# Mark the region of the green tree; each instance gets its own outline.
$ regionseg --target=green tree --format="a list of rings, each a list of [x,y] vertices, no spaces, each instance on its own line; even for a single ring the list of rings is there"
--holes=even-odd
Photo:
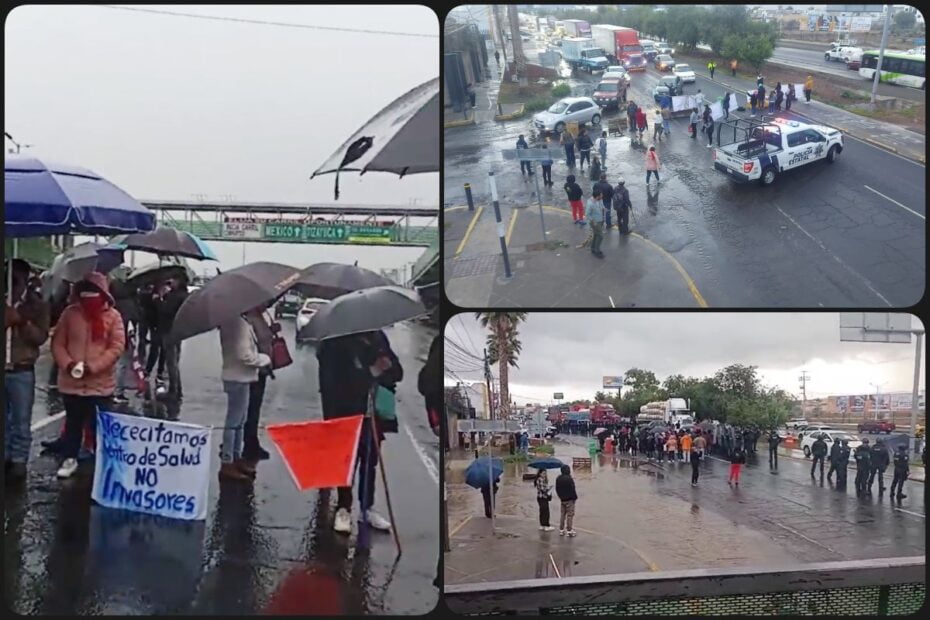
[[[761,70],[766,61],[771,57],[774,50],[774,44],[769,35],[755,34],[745,38],[743,46],[743,56],[742,60],[754,68],[757,72]]]
[[[597,391],[594,397],[594,401],[598,403],[604,403],[609,401],[610,397],[605,392],[601,391]]]
[[[475,314],[481,325],[490,331],[486,339],[488,351],[488,359],[490,364],[499,363],[500,395],[500,414],[499,419],[508,419],[510,411],[509,380],[509,367],[518,368],[517,361],[522,350],[522,345],[519,339],[518,325],[526,319],[526,312],[486,312]]]
[[[743,40],[740,36],[734,34],[725,36],[721,50],[722,56],[728,59],[732,59],[734,58],[741,62],[745,61]]]
[[[751,397],[756,395],[761,387],[757,374],[757,366],[738,364],[731,364],[714,374],[714,383],[718,391],[729,396],[740,397]]]
[[[899,11],[894,16],[893,20],[896,28],[900,30],[909,30],[913,28],[916,22],[916,17],[911,11]]]
[[[666,32],[669,43],[681,49],[685,52],[692,52],[701,40],[701,30],[704,19],[704,9],[696,6],[675,5],[669,8],[666,18]]]

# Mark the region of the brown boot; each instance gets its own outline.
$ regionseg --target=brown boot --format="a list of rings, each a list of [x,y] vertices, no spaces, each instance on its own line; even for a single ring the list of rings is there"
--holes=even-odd
[[[254,479],[256,475],[256,470],[254,462],[249,460],[241,459],[234,462],[234,464],[238,469],[240,471],[249,477]]]
[[[246,474],[234,463],[222,463],[218,474],[220,481],[227,480],[251,480],[251,477]]]

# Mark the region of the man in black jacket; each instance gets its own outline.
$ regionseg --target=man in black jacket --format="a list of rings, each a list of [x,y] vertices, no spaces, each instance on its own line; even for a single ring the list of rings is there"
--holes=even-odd
[[[837,476],[837,480],[836,484],[838,489],[845,489],[847,482],[847,472],[851,450],[849,447],[847,438],[843,440],[835,462]]]
[[[820,480],[822,484],[824,477],[824,465],[825,459],[828,449],[821,433],[811,446],[811,451],[813,458],[813,460],[810,474],[811,478],[815,478],[815,471],[819,462]]]
[[[627,234],[630,232],[629,227],[629,215],[632,204],[631,203],[628,189],[625,186],[625,179],[619,178],[616,186],[613,190],[613,194],[612,198],[613,208],[617,211],[618,229],[621,234]]]
[[[841,450],[841,442],[835,440],[830,448],[829,455],[830,467],[827,474],[827,481],[832,482],[831,476],[838,470],[838,461]],[[839,479],[839,474],[837,474],[837,475]]]
[[[777,449],[782,439],[778,434],[776,429],[771,429],[768,437],[769,459],[770,468],[777,469],[778,467],[777,459],[778,455]]]
[[[397,384],[403,379],[403,369],[386,336],[381,330],[323,340],[317,349],[319,381],[323,418],[327,420],[364,414],[368,411],[369,392],[379,386],[394,392]],[[377,457],[372,424],[374,418],[365,418],[361,432],[356,466],[361,468],[359,476],[359,499],[361,510],[367,511],[369,524],[376,529],[390,531],[390,522],[370,508],[374,505]],[[339,487],[337,509],[333,526],[338,533],[351,534],[352,487]],[[378,441],[383,440],[383,432],[392,430],[387,420],[377,420]],[[393,431],[397,431],[395,419]]]
[[[187,277],[178,277],[167,281],[155,303],[157,315],[157,330],[160,341],[161,355],[163,356],[168,376],[168,396],[179,402],[183,397],[179,365],[181,346],[181,341],[172,341],[168,339],[174,323],[175,318],[180,307],[188,296]]]
[[[561,473],[556,480],[556,492],[561,502],[560,523],[560,535],[573,537],[577,534],[573,528],[573,522],[575,511],[575,503],[578,498],[575,487],[575,484],[570,472],[570,467],[567,465],[561,465]]]
[[[610,229],[612,225],[611,218],[612,198],[614,189],[606,179],[606,174],[601,174],[597,183],[593,186],[592,191],[601,195],[605,210],[605,230]]]
[[[874,479],[878,478],[879,488],[879,495],[883,494],[885,490],[883,475],[889,464],[890,456],[883,440],[879,438],[872,447],[870,451],[870,473],[868,483],[868,490],[870,495]]]
[[[855,449],[854,456],[857,468],[857,472],[855,482],[857,496],[861,496],[864,494],[871,494],[868,490],[868,484],[867,483],[871,468],[871,462],[869,440],[866,438],[862,440],[862,444]]]
[[[584,164],[587,159],[590,166],[590,153],[593,146],[593,142],[588,134],[586,129],[582,128],[577,139],[577,146],[580,154],[579,165],[580,171],[584,173]]]

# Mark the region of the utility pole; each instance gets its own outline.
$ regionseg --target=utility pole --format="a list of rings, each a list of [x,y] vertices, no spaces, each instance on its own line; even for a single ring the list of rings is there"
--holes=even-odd
[[[491,376],[490,365],[488,359],[487,349],[485,347],[484,352],[484,370],[488,397],[489,409],[489,419],[493,420],[494,418],[493,393],[491,385]]]
[[[924,333],[924,330],[912,330],[916,337],[916,341],[914,378],[912,391],[911,414],[910,429],[912,440],[912,450],[915,455],[919,450],[919,442],[916,431],[918,404],[921,356],[921,350]]]
[[[878,384],[870,382],[870,385],[875,388],[876,392],[875,397],[874,420],[878,420],[879,416],[880,402],[880,397],[881,389],[886,383],[880,383]]]
[[[806,370],[802,370],[802,375],[798,378],[801,383],[802,399],[802,416],[806,416],[807,411],[806,400],[807,402],[806,391],[806,383],[810,376]]]
[[[512,36],[512,41],[515,70],[521,85],[525,84],[526,78],[526,71],[525,60],[522,49],[522,39],[520,33],[518,9],[516,5],[508,5],[509,18]]]
[[[500,14],[500,5],[492,5],[493,13],[493,17],[495,21],[499,47],[501,53],[504,59],[504,69],[501,73],[502,78],[505,72],[508,62],[506,48],[506,40]]]
[[[887,42],[890,26],[892,7],[894,5],[885,5],[885,17],[878,59],[873,79],[870,102],[871,106],[874,108],[876,100],[876,96],[878,85],[880,81],[880,74]]]

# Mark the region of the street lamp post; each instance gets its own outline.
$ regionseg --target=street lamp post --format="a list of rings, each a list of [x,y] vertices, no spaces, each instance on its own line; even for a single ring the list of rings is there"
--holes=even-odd
[[[868,383],[876,390],[875,401],[874,419],[878,420],[879,416],[880,400],[880,389],[887,383]]]

